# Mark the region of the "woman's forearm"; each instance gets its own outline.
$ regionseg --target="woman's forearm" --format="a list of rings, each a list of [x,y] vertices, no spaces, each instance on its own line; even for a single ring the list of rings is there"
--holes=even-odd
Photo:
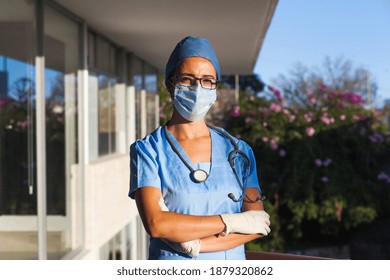
[[[218,235],[206,237],[201,239],[201,252],[210,252],[221,251],[231,249],[261,237],[263,237],[259,234],[252,234],[248,235],[242,234],[236,234],[232,233],[227,236],[220,236]]]
[[[140,215],[146,230],[151,237],[164,239],[178,243],[205,238],[206,248],[209,246],[207,237],[220,235],[230,225],[231,229],[233,224],[236,232],[247,233],[262,232],[263,228],[257,228],[263,224],[265,216],[260,213],[249,212],[244,214],[242,213],[231,214],[223,220],[220,215],[208,216],[197,216],[168,212],[168,209],[163,210],[159,204],[161,199],[161,192],[157,189],[153,187],[144,187],[135,191],[135,197]],[[258,237],[258,234],[251,237],[247,235],[243,235],[235,238],[230,237],[222,241],[232,248],[254,239]],[[244,200],[244,212],[250,210],[262,210],[262,203],[257,203],[246,206],[247,203]]]
[[[145,228],[149,235],[156,238],[162,238],[174,242],[184,242],[218,234],[224,231],[225,225],[219,215],[211,216],[195,216],[164,211],[161,210],[158,202],[161,197],[161,193],[157,192],[155,188],[145,187],[136,191],[135,195],[138,209]]]

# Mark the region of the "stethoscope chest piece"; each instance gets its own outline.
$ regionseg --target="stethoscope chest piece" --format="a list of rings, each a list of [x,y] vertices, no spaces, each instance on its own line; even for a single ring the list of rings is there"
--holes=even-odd
[[[208,177],[208,175],[206,171],[201,169],[196,169],[198,170],[193,170],[191,173],[192,178],[195,182],[200,183],[205,181]]]

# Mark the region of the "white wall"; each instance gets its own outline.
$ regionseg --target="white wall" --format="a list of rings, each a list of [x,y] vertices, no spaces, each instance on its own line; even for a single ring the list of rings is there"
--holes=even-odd
[[[109,240],[139,214],[134,201],[128,197],[129,183],[129,155],[113,155],[98,159],[85,167],[85,217],[86,224],[85,228],[86,240],[86,249],[91,251],[82,258],[86,259],[97,259],[99,256],[99,248]]]

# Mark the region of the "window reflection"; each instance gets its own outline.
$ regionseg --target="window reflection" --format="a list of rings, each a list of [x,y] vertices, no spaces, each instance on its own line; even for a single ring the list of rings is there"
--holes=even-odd
[[[141,108],[141,91],[143,88],[144,79],[143,81],[143,63],[137,56],[131,55],[128,60],[128,71],[129,75],[128,79],[130,83],[130,85],[134,86],[135,94],[135,115],[136,135],[136,139],[142,138],[141,119],[142,115]]]
[[[58,259],[68,252],[79,247],[80,243],[76,241],[82,232],[72,231],[72,225],[80,226],[82,213],[73,213],[74,209],[78,206],[78,195],[72,182],[71,168],[77,164],[77,134],[76,109],[77,91],[76,76],[79,58],[79,28],[78,24],[52,8],[45,6],[44,19],[44,41],[45,71],[44,75],[45,79],[46,149],[46,164],[47,214],[48,255],[48,259]]]
[[[0,113],[0,170],[1,214],[14,215],[20,214],[27,215],[36,214],[36,195],[29,187],[35,185],[34,177],[35,171],[35,167],[33,149],[33,144],[35,137],[33,129],[34,119],[33,104],[35,93],[35,84],[32,78],[33,66],[24,62],[4,56],[0,56],[3,66],[1,78]]]
[[[99,155],[104,155],[114,153],[116,149],[116,143],[115,139],[116,135],[116,122],[115,99],[115,87],[117,80],[104,75],[99,75],[98,78],[99,87],[98,91],[98,130],[99,138],[98,142],[99,148]]]
[[[145,72],[145,81],[146,99],[147,121],[147,132],[151,132],[155,129],[158,122],[158,120],[156,120],[157,115],[156,108],[157,80],[157,70],[156,70],[152,67],[148,65],[147,65]]]
[[[0,47],[0,259],[38,259],[38,254],[36,194],[35,133],[35,125],[34,121],[35,113],[35,55],[34,51],[35,41],[34,6],[32,2],[17,0],[12,1],[0,1],[1,20],[0,25],[0,36],[1,40]]]

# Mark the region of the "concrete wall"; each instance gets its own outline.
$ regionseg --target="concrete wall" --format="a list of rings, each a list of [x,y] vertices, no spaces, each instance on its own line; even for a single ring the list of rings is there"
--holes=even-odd
[[[86,250],[92,250],[83,258],[89,258],[98,259],[99,248],[109,240],[132,220],[134,220],[138,213],[135,202],[128,197],[129,179],[129,155],[114,155],[102,158],[85,167],[85,201],[86,229]]]

